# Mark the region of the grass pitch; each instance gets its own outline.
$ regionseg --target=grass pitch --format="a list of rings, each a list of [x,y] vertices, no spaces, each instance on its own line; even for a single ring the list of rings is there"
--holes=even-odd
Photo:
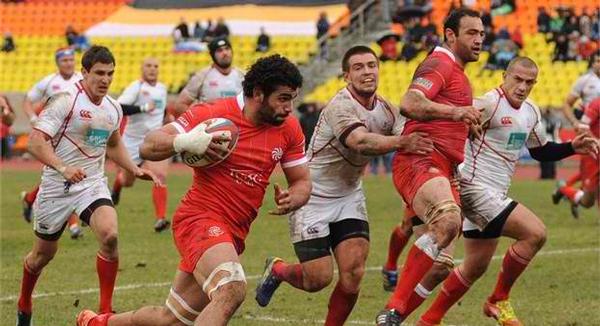
[[[511,196],[537,213],[548,226],[548,240],[542,254],[533,261],[516,285],[511,295],[516,312],[525,325],[600,325],[600,220],[595,209],[583,211],[580,220],[572,220],[566,203],[556,207],[549,202],[554,183],[548,182],[519,181],[513,184]],[[114,301],[115,310],[124,311],[146,305],[163,305],[179,259],[170,232],[154,233],[150,186],[148,182],[137,182],[134,188],[124,189],[118,209],[119,221],[120,270]],[[287,218],[268,216],[265,212],[272,207],[272,192],[269,188],[261,215],[253,225],[242,260],[248,279],[248,298],[232,320],[231,325],[318,325],[325,318],[331,286],[318,293],[303,293],[283,284],[267,308],[260,308],[253,299],[256,282],[266,256],[277,255],[287,260],[295,260],[288,233]],[[56,257],[44,271],[38,282],[34,304],[34,324],[41,326],[73,325],[77,312],[84,308],[96,309],[98,297],[95,264],[96,242],[89,228],[85,228],[85,238],[75,241],[70,239],[65,231]],[[39,179],[39,172],[25,172],[3,169],[1,173],[0,262],[0,325],[14,325],[16,306],[22,270],[22,259],[30,248],[34,237],[31,226],[22,220],[19,192],[34,185]],[[402,206],[389,178],[382,177],[366,177],[365,183],[371,227],[371,251],[360,297],[348,324],[373,325],[375,315],[384,305],[390,293],[383,292],[379,270],[386,258],[388,237],[393,226],[401,220]],[[495,258],[486,274],[447,316],[445,323],[453,325],[495,325],[482,315],[482,303],[493,289],[501,260]],[[179,200],[191,182],[191,174],[169,175],[169,214],[173,212]],[[407,320],[412,324],[430,302],[428,301]],[[496,255],[502,256],[510,242],[503,240]],[[456,257],[463,257],[460,245]]]

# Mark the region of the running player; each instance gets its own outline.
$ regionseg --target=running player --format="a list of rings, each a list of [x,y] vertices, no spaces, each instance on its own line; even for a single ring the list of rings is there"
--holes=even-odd
[[[321,113],[308,152],[313,191],[307,204],[289,216],[290,234],[299,263],[289,264],[276,257],[267,258],[263,278],[257,284],[256,299],[260,306],[266,306],[282,280],[303,291],[316,292],[329,285],[333,277],[334,257],[339,271],[339,279],[330,298],[325,325],[343,325],[356,303],[369,249],[369,228],[365,198],[361,180],[366,166],[374,155],[380,155],[397,150],[420,154],[430,153],[433,148],[432,142],[419,133],[400,136],[405,120],[392,105],[376,93],[379,73],[378,57],[370,47],[358,45],[348,49],[342,60],[342,68],[347,86],[338,92]]]
[[[30,135],[29,152],[44,164],[40,191],[33,206],[35,242],[32,250],[25,257],[17,317],[17,326],[30,326],[32,313],[32,294],[37,280],[43,269],[53,258],[58,248],[58,241],[70,215],[75,212],[88,224],[96,235],[100,246],[96,259],[96,264],[100,286],[100,312],[112,312],[112,296],[118,268],[117,233],[117,217],[111,201],[104,171],[105,155],[112,159],[116,164],[140,178],[151,180],[155,178],[152,172],[138,168],[130,158],[121,140],[118,129],[122,116],[121,108],[115,100],[106,95],[113,78],[115,60],[106,47],[93,46],[83,55],[82,64],[83,80],[63,92],[54,95],[47,102]]]
[[[582,75],[575,83],[563,106],[563,113],[572,125],[577,133],[586,132],[589,125],[583,124],[578,120],[582,117],[584,108],[590,104],[592,100],[600,96],[600,49],[590,57],[588,66],[589,70],[586,74]],[[581,173],[576,173],[565,182],[561,180],[552,196],[553,203],[558,204],[565,192],[572,193],[568,189],[573,187],[578,181],[581,181]],[[576,219],[579,215],[577,201],[571,199],[571,213]],[[591,164],[590,158],[587,163],[585,157],[581,157],[580,163],[580,167]],[[581,100],[580,108],[572,109],[577,100]]]
[[[588,155],[581,156],[580,171],[582,185],[581,189],[577,189],[571,186],[563,186],[558,189],[558,195],[553,196],[557,203],[563,196],[568,198],[574,208],[580,205],[586,208],[592,207],[596,201],[600,202],[598,199],[599,193],[599,179],[600,161],[598,156]],[[599,120],[600,102],[600,95],[588,104],[581,119],[580,123],[584,126],[583,130],[588,130],[597,141],[600,141],[600,124]]]
[[[167,102],[167,91],[166,86],[158,81],[159,69],[159,63],[157,59],[149,58],[142,63],[142,75],[141,79],[130,84],[117,100],[123,108],[125,119],[123,134],[123,141],[134,163],[153,172],[159,179],[162,185],[155,185],[152,190],[152,197],[155,210],[156,221],[154,225],[154,231],[160,232],[168,228],[170,223],[166,218],[167,195],[166,176],[168,168],[168,160],[154,162],[142,160],[139,153],[139,148],[148,132],[160,128],[163,124]],[[135,181],[135,175],[122,170],[118,172],[112,188],[111,197],[114,205],[118,205],[122,187],[131,187]]]
[[[575,154],[597,153],[598,146],[593,138],[583,134],[578,135],[572,142],[561,144],[547,141],[539,110],[528,97],[537,80],[538,66],[528,57],[517,57],[510,62],[505,73],[502,85],[474,101],[474,105],[482,110],[484,122],[481,139],[471,138],[465,148],[465,161],[460,170],[460,192],[463,212],[465,217],[463,228],[465,251],[465,261],[450,273],[436,299],[417,324],[421,326],[438,325],[448,309],[462,297],[473,283],[485,272],[496,249],[500,235],[516,240],[509,248],[504,257],[496,286],[492,294],[484,304],[484,314],[495,319],[499,325],[510,326],[522,325],[515,315],[509,300],[509,293],[517,279],[547,240],[544,223],[532,212],[506,195],[522,148],[527,147],[533,159],[544,161],[556,161]]]
[[[307,203],[311,190],[310,176],[304,151],[304,139],[298,120],[290,116],[295,98],[302,83],[302,77],[297,67],[284,57],[274,55],[257,60],[251,67],[243,83],[243,92],[237,96],[208,103],[194,105],[174,122],[148,134],[140,150],[141,157],[148,160],[163,160],[182,151],[217,156],[219,145],[210,141],[221,142],[222,138],[205,133],[203,121],[212,118],[227,118],[239,126],[240,134],[236,148],[227,159],[218,165],[207,169],[194,168],[194,182],[176,212],[173,221],[174,238],[181,260],[165,305],[160,307],[144,307],[138,310],[114,315],[109,313],[97,315],[89,310],[81,311],[77,322],[79,326],[160,325],[226,325],[245,297],[246,282],[239,256],[243,251],[245,239],[262,203],[269,178],[276,165],[280,163],[289,185],[289,189],[282,189],[275,183],[275,201],[278,207],[270,213],[283,216]]]
[[[457,165],[462,162],[469,125],[478,125],[480,116],[479,111],[472,106],[472,91],[468,80],[464,72],[464,66],[469,62],[478,60],[484,36],[484,29],[479,13],[470,9],[463,8],[453,11],[444,22],[444,44],[435,48],[425,60],[418,66],[409,89],[403,97],[401,108],[403,114],[414,120],[407,121],[403,134],[409,134],[415,132],[427,132],[432,139],[436,150],[426,156],[398,152],[394,160],[393,176],[394,184],[404,200],[427,225],[429,231],[415,241],[409,252],[394,293],[383,310],[376,316],[377,325],[400,325],[410,309],[409,302],[419,281],[431,268],[436,259],[445,264],[452,265],[452,257],[444,257],[443,261],[439,258],[441,250],[452,244],[460,232],[461,220],[458,193],[450,183]],[[425,122],[417,120],[433,120]]]
[[[23,104],[23,108],[30,121],[33,126],[43,108],[43,103],[50,97],[69,88],[82,79],[81,73],[75,71],[75,54],[73,49],[69,48],[60,48],[55,53],[55,61],[58,71],[47,76],[37,83],[34,86],[27,94]],[[28,223],[31,222],[31,216],[32,206],[39,190],[39,183],[35,188],[28,192],[24,191],[21,192],[21,198],[23,205],[23,217]],[[76,239],[83,235],[82,231],[78,224],[78,220],[77,216],[73,214],[69,219],[68,224],[72,239]]]
[[[175,107],[175,115],[177,116],[186,111],[193,102],[202,103],[226,97],[237,96],[242,90],[242,82],[244,78],[244,73],[239,69],[232,66],[233,52],[231,44],[227,38],[220,37],[212,40],[209,44],[209,53],[214,63],[201,70],[194,75],[179,95]]]

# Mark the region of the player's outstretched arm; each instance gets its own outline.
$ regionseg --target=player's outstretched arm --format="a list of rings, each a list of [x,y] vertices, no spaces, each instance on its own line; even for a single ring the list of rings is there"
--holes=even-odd
[[[28,147],[28,151],[37,159],[44,164],[54,169],[63,175],[66,180],[72,183],[76,183],[82,180],[86,177],[85,171],[81,168],[77,167],[67,166],[55,153],[53,148],[50,143],[50,136],[36,129],[35,129],[29,134]]]
[[[596,139],[587,134],[578,134],[571,142],[563,143],[547,142],[542,146],[528,149],[533,159],[540,161],[558,161],[573,155],[578,154],[591,155],[598,156],[598,143]]]
[[[478,124],[481,114],[478,109],[472,106],[454,107],[447,105],[434,102],[428,99],[420,90],[410,89],[404,96],[401,103],[400,110],[401,114],[413,120],[426,121],[441,119],[455,121],[462,121],[469,125],[474,124]]]
[[[34,103],[26,97],[25,98],[23,104],[23,109],[29,120],[31,124],[34,124],[38,117],[34,109]]]
[[[369,132],[365,127],[359,127],[354,130],[346,137],[345,142],[346,146],[359,152],[364,155],[381,155],[392,151],[399,150],[412,153],[423,154],[433,151],[433,142],[429,139],[425,138],[427,134],[421,133],[414,133],[404,136],[395,135],[391,136],[387,136]]]
[[[139,167],[134,163],[129,154],[124,144],[121,139],[120,131],[114,131],[110,137],[107,142],[106,153],[109,158],[114,161],[117,165],[126,170],[130,172],[137,177],[141,179],[154,181],[153,182],[158,185],[162,185],[161,184],[160,180],[155,176],[153,172]]]
[[[312,188],[312,184],[308,167],[307,163],[283,169],[289,187],[286,189],[282,189],[276,182],[274,185],[276,209],[269,211],[270,214],[275,215],[285,215],[301,207],[308,202]]]

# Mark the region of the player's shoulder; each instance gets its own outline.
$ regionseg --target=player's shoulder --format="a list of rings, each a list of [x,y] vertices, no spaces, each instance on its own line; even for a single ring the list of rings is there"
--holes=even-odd
[[[119,111],[117,112],[122,112],[121,106],[116,99],[115,99],[111,96],[107,94],[106,96],[105,94],[105,98],[108,104],[112,106],[116,109]]]
[[[53,107],[67,109],[71,107],[77,95],[77,88],[72,89],[70,88],[54,94],[47,99],[43,107]]]
[[[541,112],[539,107],[532,99],[528,97],[525,100],[520,107],[529,109],[536,117],[541,118]]]
[[[49,84],[53,79],[57,78],[58,74],[57,72],[49,74],[48,74],[38,81],[38,85],[43,85],[45,86]]]
[[[245,75],[245,71],[240,68],[237,67],[233,67],[232,71],[234,71],[237,75],[243,79]]]
[[[429,72],[436,72],[446,77],[451,75],[453,71],[455,63],[452,57],[447,53],[443,51],[439,50],[436,51],[434,50],[421,62],[417,68],[417,71],[422,73]]]
[[[354,102],[351,94],[345,86],[337,92],[324,107],[323,111],[327,110],[346,109],[354,109]]]
[[[157,82],[156,84],[156,88],[160,89],[162,92],[162,90],[167,91],[167,86],[164,84],[160,82]]]

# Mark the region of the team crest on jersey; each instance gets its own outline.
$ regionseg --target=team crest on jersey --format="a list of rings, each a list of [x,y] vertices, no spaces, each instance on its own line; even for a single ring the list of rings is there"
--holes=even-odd
[[[212,87],[217,87],[218,85],[218,81],[217,81],[211,80],[213,81],[209,81],[209,86]]]
[[[281,159],[283,155],[283,150],[279,147],[277,147],[272,150],[272,160],[276,162],[277,162]]]
[[[92,119],[92,115],[90,111],[86,110],[81,110],[79,113],[80,118],[85,119]]]
[[[224,232],[219,226],[211,226],[207,231],[209,236],[212,237],[217,237],[225,233]]]
[[[500,121],[503,126],[512,125],[512,118],[509,116],[504,116],[506,117],[502,117]]]
[[[53,85],[52,86],[52,90],[57,92],[60,91],[61,88],[59,84],[55,84]]]
[[[430,90],[433,85],[433,83],[429,80],[422,77],[417,77],[413,82],[413,84],[418,85],[425,88],[425,89]]]

